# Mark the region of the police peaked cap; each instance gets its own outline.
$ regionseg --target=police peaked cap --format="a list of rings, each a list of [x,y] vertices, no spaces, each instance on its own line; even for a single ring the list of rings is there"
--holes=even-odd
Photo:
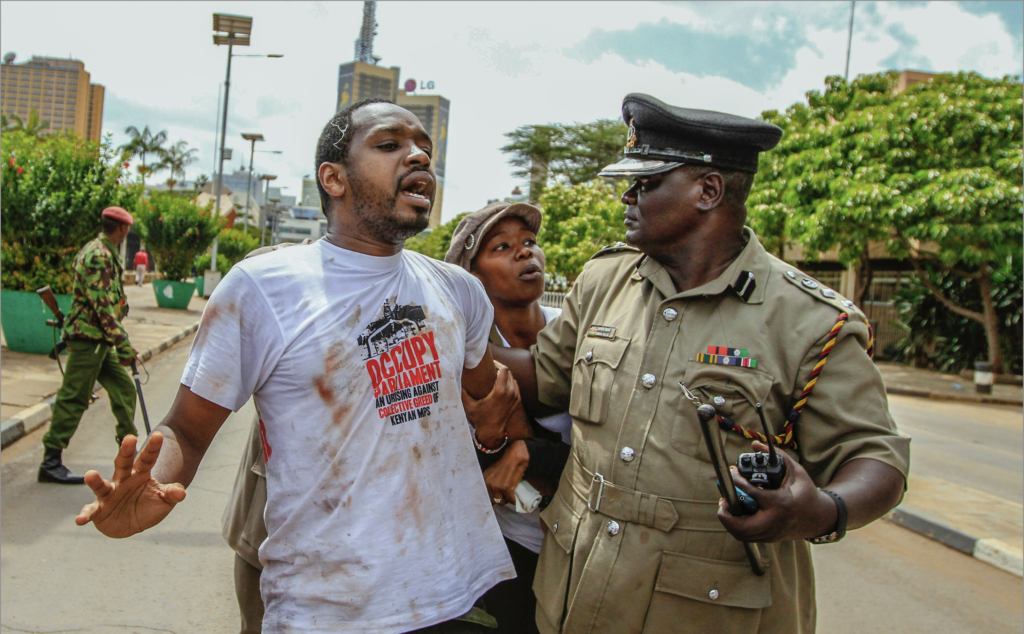
[[[629,127],[623,161],[604,167],[600,175],[613,178],[651,175],[671,170],[683,164],[708,166],[753,173],[757,173],[759,153],[777,146],[782,134],[781,128],[766,122],[718,112],[671,106],[649,95],[632,92],[624,98],[622,108],[623,119]]]

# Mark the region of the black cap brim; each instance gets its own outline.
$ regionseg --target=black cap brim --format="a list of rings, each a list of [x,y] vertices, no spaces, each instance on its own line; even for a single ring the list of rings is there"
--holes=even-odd
[[[624,158],[618,162],[607,166],[599,173],[598,177],[609,178],[628,178],[654,175],[669,171],[683,165],[683,163],[651,159],[640,159]]]

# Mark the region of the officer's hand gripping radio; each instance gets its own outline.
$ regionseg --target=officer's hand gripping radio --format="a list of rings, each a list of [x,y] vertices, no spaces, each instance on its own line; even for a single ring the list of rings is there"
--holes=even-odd
[[[786,469],[785,462],[777,453],[772,440],[772,436],[763,413],[762,405],[758,402],[755,407],[761,422],[763,430],[769,449],[768,453],[761,452],[741,454],[737,462],[737,468],[740,474],[754,486],[763,489],[778,489],[786,477]]]

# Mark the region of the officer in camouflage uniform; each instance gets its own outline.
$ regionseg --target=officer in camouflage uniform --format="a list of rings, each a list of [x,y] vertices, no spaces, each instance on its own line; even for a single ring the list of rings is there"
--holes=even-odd
[[[137,433],[134,423],[136,396],[134,384],[124,366],[130,366],[136,354],[121,323],[128,310],[122,279],[123,268],[116,248],[126,237],[134,220],[127,211],[119,207],[109,207],[102,212],[103,233],[86,245],[77,255],[74,262],[73,303],[64,323],[62,336],[68,347],[69,356],[62,385],[55,401],[50,429],[42,440],[46,453],[39,470],[38,481],[65,484],[82,484],[84,480],[82,476],[70,472],[62,463],[62,450],[66,448],[88,406],[94,383],[98,380],[107,392],[116,421],[116,441],[119,447],[122,437]]]
[[[881,376],[870,358],[871,333],[864,316],[851,301],[765,251],[746,222],[745,201],[758,166],[758,154],[777,145],[782,131],[771,124],[720,113],[673,107],[645,94],[626,96],[621,110],[629,129],[624,161],[604,168],[602,176],[635,180],[622,197],[629,246],[622,244],[600,251],[584,268],[564,302],[562,314],[541,332],[529,356],[491,348],[495,358],[509,366],[519,383],[524,405],[567,409],[573,418],[572,450],[555,497],[542,516],[548,528],[535,578],[538,627],[544,634],[665,634],[688,631],[733,634],[807,634],[815,631],[816,612],[810,543],[827,544],[883,515],[901,500],[909,467],[909,439],[899,434],[889,412]],[[756,514],[734,517],[720,499],[714,466],[698,422],[697,406],[714,406],[727,460],[733,465],[761,430],[756,405],[762,405],[788,470],[778,490],[759,490],[733,471],[734,483],[758,502]],[[767,568],[763,575],[754,574],[742,542],[756,542]]]

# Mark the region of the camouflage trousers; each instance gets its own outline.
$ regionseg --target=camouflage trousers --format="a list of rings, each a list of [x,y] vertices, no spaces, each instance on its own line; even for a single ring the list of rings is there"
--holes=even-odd
[[[63,382],[54,404],[50,428],[42,440],[43,446],[54,449],[63,449],[67,447],[88,405],[93,386],[97,380],[107,393],[116,422],[116,438],[118,442],[128,434],[137,435],[134,423],[137,396],[133,381],[127,369],[121,365],[113,348],[102,342],[86,340],[68,340],[68,357]]]

